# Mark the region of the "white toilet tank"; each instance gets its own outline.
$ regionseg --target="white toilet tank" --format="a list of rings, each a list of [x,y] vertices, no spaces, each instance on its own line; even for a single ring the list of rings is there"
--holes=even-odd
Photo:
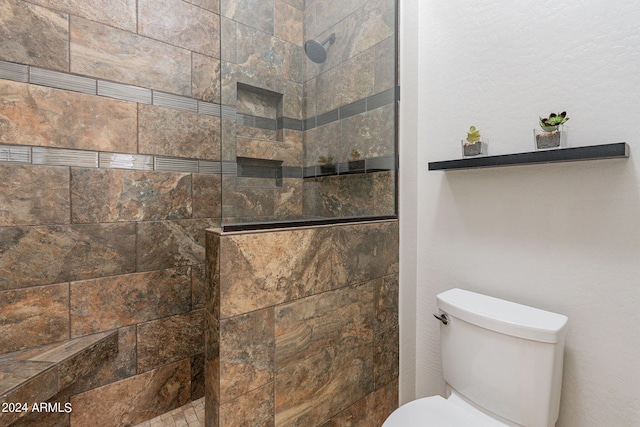
[[[447,384],[460,395],[481,410],[511,423],[528,427],[553,427],[558,419],[567,317],[562,315],[459,289],[452,289],[437,295],[437,302],[441,314],[445,313],[449,323],[440,326],[444,378]]]

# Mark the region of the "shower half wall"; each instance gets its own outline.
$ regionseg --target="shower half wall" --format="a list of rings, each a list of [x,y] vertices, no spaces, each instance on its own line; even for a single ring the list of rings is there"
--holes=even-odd
[[[46,382],[36,384],[39,398],[73,405],[73,413],[23,414],[13,425],[86,426],[99,419],[104,426],[132,426],[205,395],[206,295],[214,286],[205,276],[205,230],[257,223],[319,220],[388,218],[395,216],[395,4],[388,0],[120,0],[109,2],[90,0],[1,0],[0,9],[0,227],[0,359],[19,357],[43,346],[115,331],[119,348],[105,359],[89,355],[80,380],[53,395]],[[385,354],[390,360],[384,379],[389,401],[397,402],[397,325],[390,325]],[[304,55],[305,40],[323,40],[335,32],[336,42],[326,45],[326,62],[315,64]],[[369,291],[379,285],[366,283],[378,278],[352,277],[330,285],[331,291],[349,293],[352,286]],[[335,417],[348,417],[376,401],[368,393]],[[376,239],[395,241],[398,227],[390,227]],[[316,295],[311,292],[281,303],[303,304]],[[398,282],[390,279],[388,297],[393,302]],[[324,241],[339,252],[344,240]],[[295,249],[296,243],[285,239],[286,252]],[[226,258],[239,269],[242,258]],[[355,251],[351,255],[365,261],[368,255]],[[366,344],[373,354],[374,338]],[[379,227],[373,222],[358,227]]]

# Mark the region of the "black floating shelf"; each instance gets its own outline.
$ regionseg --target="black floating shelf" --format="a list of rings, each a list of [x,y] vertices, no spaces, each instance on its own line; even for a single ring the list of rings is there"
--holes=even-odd
[[[518,165],[563,162],[617,158],[629,158],[629,147],[626,142],[616,143],[591,146],[566,148],[511,154],[479,157],[454,160],[431,162],[427,165],[429,170],[443,170],[464,169],[483,168]]]

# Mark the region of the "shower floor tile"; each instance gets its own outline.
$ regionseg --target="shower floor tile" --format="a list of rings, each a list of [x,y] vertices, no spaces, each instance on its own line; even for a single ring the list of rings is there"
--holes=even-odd
[[[202,398],[191,402],[181,407],[150,420],[148,420],[135,426],[136,427],[204,427],[204,416],[205,409],[204,402],[204,398]]]

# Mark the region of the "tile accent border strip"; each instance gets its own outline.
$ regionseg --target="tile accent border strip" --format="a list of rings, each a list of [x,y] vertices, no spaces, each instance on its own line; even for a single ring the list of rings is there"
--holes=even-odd
[[[164,107],[236,120],[237,123],[246,126],[273,130],[286,129],[304,131],[372,110],[395,102],[397,98],[397,87],[392,88],[316,116],[301,120],[285,117],[280,117],[274,120],[256,116],[236,114],[236,107],[202,101],[194,98],[167,93],[152,89],[109,81],[63,72],[45,69],[33,66],[9,62],[0,60],[0,78],[20,82],[38,85],[127,101]]]
[[[33,146],[0,145],[0,163],[12,163],[57,166],[112,169],[122,169],[146,171],[178,172],[208,174],[236,174],[235,163],[181,158],[133,154],[91,151]]]

